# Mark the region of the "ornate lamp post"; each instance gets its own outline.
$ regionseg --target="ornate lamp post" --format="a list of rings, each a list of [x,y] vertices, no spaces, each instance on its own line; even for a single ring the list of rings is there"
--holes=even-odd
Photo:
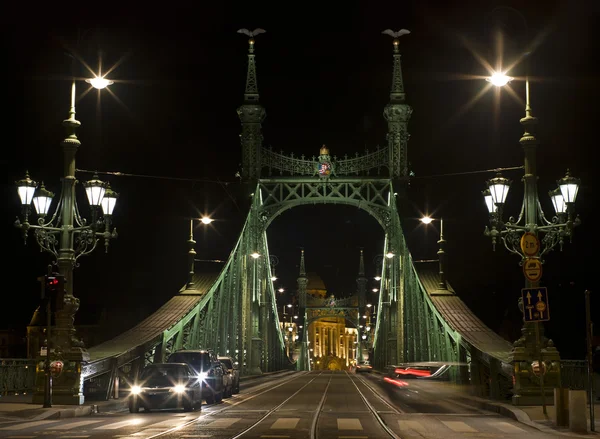
[[[91,209],[91,219],[89,223],[80,213],[76,198],[75,156],[80,144],[75,132],[81,123],[75,119],[76,86],[74,78],[71,85],[71,95],[69,117],[62,122],[68,135],[61,143],[64,160],[64,171],[60,196],[53,213],[49,212],[55,194],[46,189],[43,182],[39,185],[26,173],[25,178],[17,182],[17,188],[22,207],[22,218],[16,220],[15,226],[20,229],[26,242],[30,231],[33,230],[36,241],[42,250],[51,254],[60,274],[65,278],[65,291],[59,291],[56,297],[50,298],[54,303],[55,317],[55,325],[52,335],[52,356],[64,365],[61,375],[54,378],[53,388],[47,385],[51,380],[48,365],[42,371],[38,371],[36,390],[32,402],[51,406],[52,399],[59,404],[82,404],[84,400],[83,391],[83,380],[81,376],[81,363],[88,360],[89,356],[83,344],[75,335],[74,316],[79,307],[79,300],[73,296],[73,270],[77,265],[78,257],[91,253],[102,238],[107,252],[110,240],[117,237],[116,229],[112,228],[111,219],[118,195],[96,175],[89,181],[83,183]],[[93,87],[104,88],[113,82],[102,78],[95,78],[89,81]],[[37,220],[32,224],[30,220],[32,213],[37,214]],[[47,340],[47,348],[50,353],[50,340]],[[46,385],[40,385],[45,379]],[[31,208],[32,202],[34,207],[33,213]]]
[[[196,254],[195,247],[196,242],[194,239],[194,220],[199,220],[202,224],[207,225],[211,224],[214,220],[208,216],[204,216],[200,218],[190,218],[190,235],[188,241],[188,262],[190,271],[188,273],[188,281],[186,285],[186,289],[193,289],[194,286],[193,279],[195,272],[195,258]]]
[[[579,180],[571,176],[568,170],[565,177],[557,181],[558,189],[549,192],[556,214],[549,221],[542,209],[537,190],[536,150],[539,143],[535,136],[535,127],[538,121],[532,114],[530,103],[530,89],[528,74],[525,81],[526,91],[525,117],[519,120],[525,129],[520,141],[524,151],[524,197],[518,218],[511,217],[504,221],[504,208],[511,181],[499,174],[487,181],[488,188],[483,194],[489,213],[490,227],[485,228],[485,235],[491,238],[493,248],[500,241],[508,251],[519,256],[526,280],[525,288],[538,288],[543,261],[543,256],[558,245],[562,249],[565,237],[571,239],[574,227],[580,223],[579,217],[574,217],[574,208],[579,186]],[[548,314],[533,311],[533,319],[525,318],[522,335],[514,344],[511,354],[511,361],[514,365],[515,379],[513,401],[515,405],[537,404],[541,403],[545,408],[545,381],[548,388],[558,387],[560,382],[559,354],[552,341],[544,338],[542,321],[548,320]],[[497,87],[509,84],[512,79],[504,73],[496,73],[487,80]],[[537,365],[543,362],[546,365],[541,367],[542,373],[536,376]],[[520,307],[529,306],[520,302]]]
[[[446,277],[446,256],[444,248],[446,242],[444,238],[443,218],[440,218],[440,237],[437,243],[439,244],[439,249],[437,253],[439,261],[439,277],[440,277],[438,285],[439,290],[448,290],[447,286]],[[419,219],[423,224],[427,225],[433,222],[435,219],[428,216]]]

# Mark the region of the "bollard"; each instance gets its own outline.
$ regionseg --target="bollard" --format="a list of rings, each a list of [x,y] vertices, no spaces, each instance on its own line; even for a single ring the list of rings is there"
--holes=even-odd
[[[565,388],[554,388],[554,392],[555,422],[556,426],[563,427],[567,427],[569,424],[569,389]]]
[[[568,400],[569,418],[569,430],[573,432],[587,432],[587,396],[585,390],[569,390]]]

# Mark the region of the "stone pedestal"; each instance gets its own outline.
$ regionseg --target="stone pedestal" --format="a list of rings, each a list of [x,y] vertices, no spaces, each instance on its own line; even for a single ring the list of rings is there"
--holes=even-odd
[[[587,415],[587,396],[585,390],[569,390],[568,396],[569,418],[569,430],[573,432],[582,433],[587,433],[588,428]]]
[[[81,373],[82,367],[82,363],[89,361],[89,354],[82,348],[74,348],[69,352],[56,357],[51,356],[51,360],[60,359],[64,364],[63,369],[59,376],[53,377],[52,382],[52,405],[82,405],[84,402],[83,385],[84,381]],[[34,404],[43,404],[45,392],[45,372],[44,367],[45,361],[45,357],[39,357],[36,372],[36,380],[33,401]]]
[[[515,343],[509,359],[514,368],[514,384],[512,401],[513,405],[542,405],[542,392],[540,375],[535,375],[532,364],[540,359],[539,348],[536,341],[535,323],[525,323],[522,329],[522,336]],[[554,399],[554,388],[560,387],[560,356],[552,341],[543,336],[543,327],[540,323],[539,333],[541,352],[541,357],[545,373],[543,377],[544,391],[544,397],[546,405],[553,405]]]
[[[75,314],[79,308],[79,300],[72,295],[66,293],[62,298],[58,296],[55,315],[55,326],[51,329],[50,362],[58,360],[63,363],[62,371],[52,379],[52,404],[61,405],[80,405],[84,404],[83,385],[84,381],[81,372],[83,362],[89,361],[89,355],[82,342],[76,337],[73,323]],[[44,400],[45,369],[44,367],[46,357],[39,357],[36,372],[36,383],[33,398],[33,404],[43,404]]]

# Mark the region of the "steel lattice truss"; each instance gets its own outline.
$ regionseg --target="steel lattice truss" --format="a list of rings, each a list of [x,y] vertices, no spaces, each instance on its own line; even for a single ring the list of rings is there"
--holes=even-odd
[[[465,361],[464,351],[468,348],[472,359],[488,365],[481,373],[492,369],[488,353],[475,351],[450,324],[424,288],[416,272],[402,230],[394,189],[390,179],[339,178],[323,180],[316,178],[259,179],[254,195],[252,205],[242,232],[223,269],[202,293],[183,289],[174,299],[187,300],[190,304],[167,315],[173,321],[166,329],[149,333],[146,338],[139,334],[143,328],[156,326],[162,315],[160,310],[132,330],[128,345],[117,343],[128,338],[126,332],[114,340],[112,354],[103,354],[102,350],[109,351],[110,345],[91,348],[89,353],[96,358],[81,373],[88,379],[103,379],[102,387],[111,387],[114,377],[127,371],[131,374],[148,362],[164,361],[169,353],[177,349],[211,348],[220,354],[233,356],[239,363],[243,375],[283,369],[292,366],[285,353],[285,346],[280,326],[273,286],[266,230],[271,221],[284,211],[300,205],[321,203],[351,205],[366,210],[379,222],[385,233],[384,255],[392,252],[393,258],[383,258],[377,318],[374,330],[374,363],[377,368],[412,361]],[[309,304],[305,310],[307,322],[328,316],[343,317],[355,323],[363,310],[357,308],[353,298],[343,302],[336,300],[334,308],[325,298],[322,302]],[[304,332],[297,369],[308,368],[307,331]],[[261,254],[258,258],[251,258],[252,253]]]
[[[260,216],[266,228],[272,220],[286,210],[302,205],[313,204],[343,204],[358,207],[368,212],[385,228],[389,221],[390,210],[388,204],[388,196],[391,192],[391,181],[387,179],[370,179],[352,178],[329,180],[290,178],[283,178],[279,179],[262,179],[259,183],[263,201],[260,207]]]

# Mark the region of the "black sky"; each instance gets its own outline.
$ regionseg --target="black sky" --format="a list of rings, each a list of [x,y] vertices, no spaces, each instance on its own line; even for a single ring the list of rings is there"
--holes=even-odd
[[[251,3],[230,2],[225,6],[191,6],[154,10],[139,6],[111,5],[109,9],[40,10],[38,16],[7,23],[5,60],[17,80],[5,85],[5,132],[14,134],[5,139],[2,187],[6,285],[0,308],[0,327],[25,327],[39,298],[36,277],[44,273],[48,260],[31,239],[25,247],[18,231],[11,226],[20,209],[13,183],[28,169],[32,177],[58,194],[62,163],[59,143],[64,135],[60,122],[68,115],[70,60],[63,53],[71,48],[95,70],[101,50],[104,70],[122,60],[109,78],[120,81],[110,87],[121,103],[105,92],[99,106],[94,92],[78,102],[79,138],[83,142],[77,156],[78,169],[132,173],[138,177],[109,177],[112,187],[121,194],[114,218],[120,235],[106,256],[101,250],[80,260],[75,279],[75,294],[83,301],[78,322],[93,322],[105,306],[118,329],[134,323],[170,298],[185,283],[188,219],[193,212],[211,213],[217,220],[206,232],[197,227],[198,259],[227,259],[243,224],[248,200],[235,177],[241,157],[239,141],[240,125],[235,110],[241,104],[245,80],[247,42],[237,29],[262,27],[268,31],[257,38],[258,86],[268,116],[263,126],[264,144],[287,153],[315,155],[324,142],[335,155],[353,154],[385,143],[386,125],[381,112],[389,98],[391,75],[391,38],[380,33],[386,28],[412,30],[400,40],[407,101],[415,109],[410,123],[409,159],[413,173],[403,223],[414,260],[435,258],[437,233],[418,224],[420,212],[443,216],[449,262],[448,278],[465,302],[490,326],[514,335],[520,327],[516,301],[524,282],[517,260],[500,247],[495,253],[483,232],[488,217],[480,194],[492,173],[468,172],[523,165],[519,142],[523,107],[503,91],[499,107],[492,91],[464,112],[464,107],[486,84],[484,80],[462,78],[488,74],[468,47],[493,64],[495,59],[494,8],[503,4],[518,9],[528,21],[527,33],[517,15],[505,17],[505,64],[539,36],[540,43],[530,56],[532,108],[539,121],[539,191],[543,206],[551,212],[546,195],[568,168],[583,181],[576,209],[584,221],[562,253],[555,250],[545,260],[543,282],[549,289],[553,317],[546,330],[566,358],[580,357],[583,351],[584,289],[595,290],[598,240],[593,223],[597,194],[595,122],[599,97],[595,61],[599,46],[592,26],[598,17],[597,1],[553,2],[426,1],[382,3],[348,2],[330,10],[296,3],[260,9]],[[270,250],[280,258],[277,272],[286,288],[294,289],[300,247],[306,248],[307,270],[320,273],[334,293],[344,294],[355,285],[359,248],[364,246],[369,276],[374,272],[373,260],[381,250],[384,236],[377,223],[364,212],[337,206],[292,209],[277,219],[268,231]],[[517,215],[522,194],[519,170],[514,173],[507,209]],[[512,84],[519,97],[525,93],[522,81]],[[518,65],[512,76],[524,75],[523,65]],[[82,182],[91,175],[79,172]]]

